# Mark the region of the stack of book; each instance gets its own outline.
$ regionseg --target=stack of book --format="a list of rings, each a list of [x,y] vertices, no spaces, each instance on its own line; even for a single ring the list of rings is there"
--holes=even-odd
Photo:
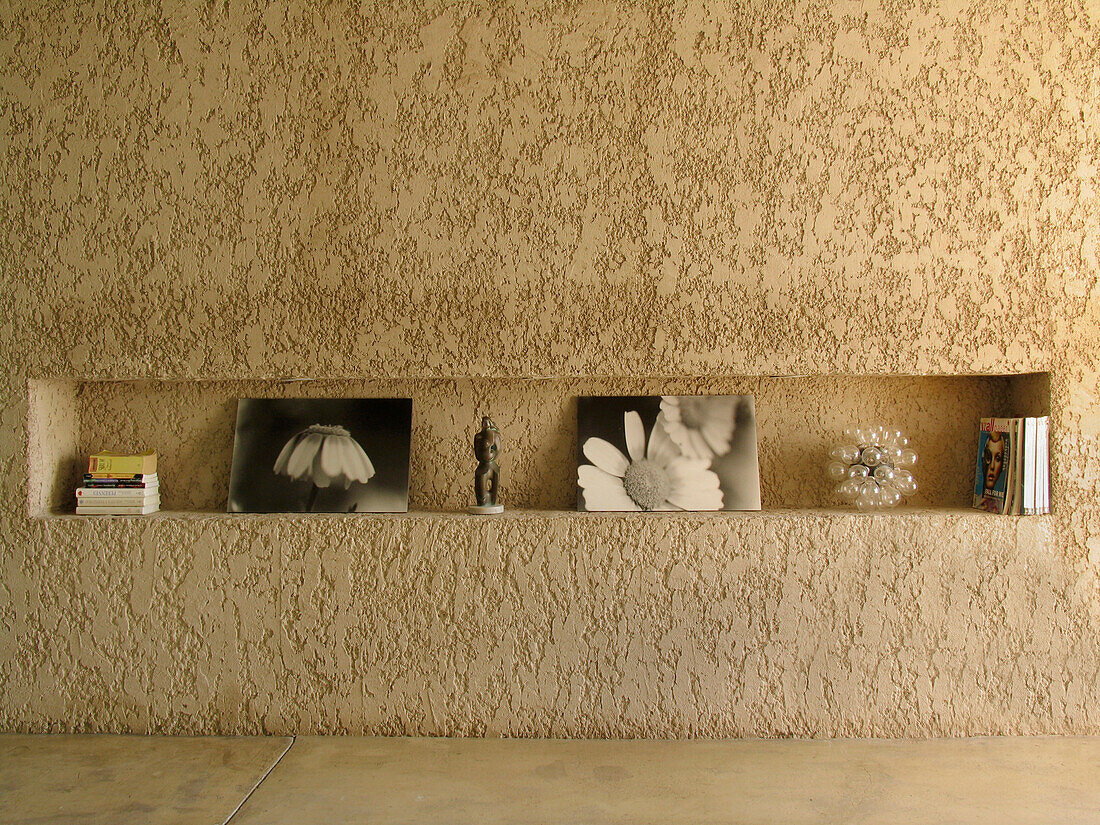
[[[141,515],[157,512],[160,506],[159,487],[156,464],[157,457],[155,452],[133,455],[101,452],[89,457],[88,471],[84,476],[83,486],[76,489],[76,514],[95,515]]]
[[[1050,513],[1049,476],[1049,419],[1044,417],[1033,418],[983,418],[980,425],[973,506],[993,513],[1025,515]]]

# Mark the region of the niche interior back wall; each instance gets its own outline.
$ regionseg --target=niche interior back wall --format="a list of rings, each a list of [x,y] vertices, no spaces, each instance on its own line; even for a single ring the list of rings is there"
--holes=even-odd
[[[12,730],[93,730],[660,735],[931,735],[1100,732],[1100,288],[1099,284],[1100,10],[1083,0],[996,4],[912,2],[374,3],[101,2],[46,4],[18,0],[0,5],[0,726]],[[41,514],[46,489],[82,445],[80,392],[90,381],[164,381],[147,398],[194,381],[266,382],[285,377],[354,381],[512,380],[522,411],[525,378],[573,379],[609,392],[699,378],[735,388],[738,376],[994,376],[1049,372],[1055,514],[1010,520],[946,509],[870,517],[811,509],[737,517],[632,518],[524,512],[490,523],[441,514],[369,519],[195,515],[94,521]],[[439,478],[458,479],[470,470],[466,452],[441,449]],[[186,404],[210,394],[183,390],[174,399],[176,422],[209,414]],[[861,417],[858,392],[816,398]],[[518,417],[511,437],[529,440]]]

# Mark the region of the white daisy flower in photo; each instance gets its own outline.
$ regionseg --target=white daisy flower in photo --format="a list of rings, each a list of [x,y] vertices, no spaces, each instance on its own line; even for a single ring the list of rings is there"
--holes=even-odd
[[[727,454],[730,449],[735,426],[738,398],[727,396],[663,396],[660,405],[660,413],[657,426],[666,430],[673,443],[689,458],[709,460]]]
[[[628,456],[606,440],[596,437],[587,438],[582,447],[583,455],[593,463],[578,466],[578,482],[583,491],[585,508],[590,511],[619,511],[720,510],[724,504],[718,476],[707,468],[709,461],[685,457],[675,446],[662,426],[654,426],[648,444],[640,415],[635,410],[624,413],[624,424]]]
[[[274,472],[297,480],[308,479],[312,485],[306,507],[306,511],[312,511],[319,489],[326,488],[335,483],[346,489],[354,482],[365,483],[375,475],[375,469],[368,456],[356,439],[344,427],[315,424],[293,436],[280,451],[273,468]]]

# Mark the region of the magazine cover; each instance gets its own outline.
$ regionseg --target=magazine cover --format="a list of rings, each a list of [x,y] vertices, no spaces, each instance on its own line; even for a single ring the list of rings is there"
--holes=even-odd
[[[1011,419],[986,418],[981,421],[978,444],[973,507],[995,513],[1011,512],[1011,493],[1015,474],[1014,430]]]

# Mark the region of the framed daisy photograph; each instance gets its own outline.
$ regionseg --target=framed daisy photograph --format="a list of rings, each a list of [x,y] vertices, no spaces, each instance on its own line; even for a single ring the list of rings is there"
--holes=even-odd
[[[761,506],[754,400],[750,395],[730,396],[645,396],[623,397],[590,396],[578,398],[578,509],[590,511],[670,511],[759,510]]]
[[[229,513],[326,512],[330,513],[407,512],[412,410],[411,399],[239,399],[228,502]]]

